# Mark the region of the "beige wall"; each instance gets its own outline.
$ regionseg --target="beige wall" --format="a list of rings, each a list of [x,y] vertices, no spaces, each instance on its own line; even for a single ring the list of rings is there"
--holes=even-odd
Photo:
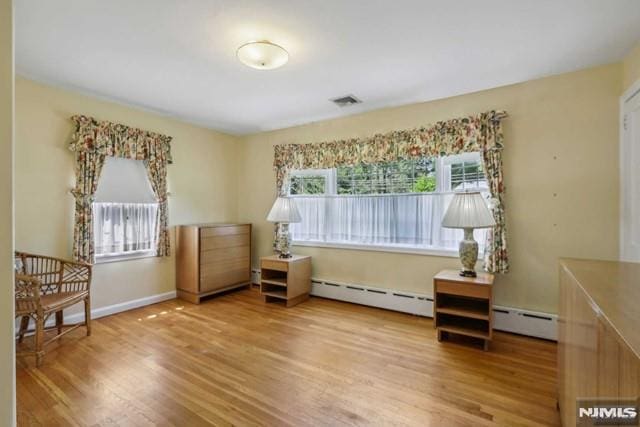
[[[365,136],[380,132],[409,128],[492,109],[505,109],[511,116],[504,122],[505,138],[504,162],[507,191],[506,203],[512,272],[496,279],[495,304],[555,313],[557,300],[557,258],[563,256],[616,259],[618,255],[618,99],[621,89],[621,64],[601,67],[447,99],[395,108],[383,109],[359,115],[244,137],[241,155],[239,189],[247,189],[239,197],[239,219],[254,223],[254,265],[258,257],[271,253],[272,226],[264,220],[275,196],[275,181],[272,167],[274,143],[306,143],[351,137]],[[432,276],[442,268],[459,266],[455,258],[337,249],[295,247],[294,252],[313,255],[313,275],[321,278],[432,294]]]
[[[71,256],[74,200],[69,193],[74,184],[73,154],[66,147],[73,130],[69,117],[74,114],[84,114],[173,136],[172,147],[174,164],[169,166],[168,183],[171,194],[169,202],[170,226],[184,223],[214,221],[234,221],[237,216],[235,169],[238,145],[236,138],[131,108],[39,84],[19,77],[16,82],[16,231],[16,249],[64,257]],[[92,306],[98,308],[175,290],[174,258],[151,258],[95,265],[92,288]]]
[[[626,56],[623,61],[623,89],[625,90],[635,83],[636,81],[640,80],[640,42],[638,42],[632,50]]]
[[[14,315],[13,280],[13,154],[13,88],[14,84],[13,69],[13,13],[11,0],[0,0],[0,427],[13,425],[15,421],[15,376],[13,320]]]
[[[512,272],[496,279],[496,304],[553,312],[556,308],[557,278],[556,260],[560,256],[616,258],[618,254],[618,177],[617,144],[618,99],[628,65],[615,64],[447,99],[383,110],[276,131],[236,138],[138,110],[57,89],[19,78],[16,84],[16,179],[20,186],[16,199],[16,243],[18,249],[64,256],[70,256],[73,213],[73,200],[67,191],[73,186],[73,157],[65,147],[73,128],[67,117],[78,112],[172,135],[175,164],[169,168],[170,224],[204,221],[249,221],[254,223],[254,266],[259,256],[271,253],[272,226],[264,220],[274,198],[273,144],[311,142],[357,136],[418,126],[491,109],[506,109],[511,116],[505,121],[506,148],[504,154]],[[431,294],[431,276],[442,268],[459,266],[456,258],[349,250],[295,247],[296,252],[313,255],[314,276],[324,278]],[[93,291],[95,308],[174,290],[174,264],[172,258],[143,260],[97,265]]]

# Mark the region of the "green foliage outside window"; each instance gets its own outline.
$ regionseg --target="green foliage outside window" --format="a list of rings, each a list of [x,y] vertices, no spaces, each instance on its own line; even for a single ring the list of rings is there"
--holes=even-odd
[[[437,188],[436,177],[436,159],[430,158],[419,158],[392,162],[336,167],[336,195],[398,194],[435,192]],[[453,191],[476,187],[485,180],[481,163],[477,161],[461,161],[450,165],[450,178],[446,180],[451,184],[440,190],[444,191]],[[333,189],[327,189],[327,175],[319,175],[303,174],[290,176],[290,195],[317,195],[326,194]]]
[[[325,194],[325,190],[326,180],[324,176],[292,176],[290,182],[290,195],[301,195],[305,194],[309,195],[318,194]]]
[[[362,164],[337,168],[337,194],[400,194],[418,192],[428,192],[435,191],[435,163],[432,159],[422,158],[415,160],[402,160],[393,162],[374,164]],[[421,181],[420,185],[416,184]]]
[[[436,190],[436,180],[434,176],[423,176],[425,175],[419,177],[416,181],[413,186],[413,192],[432,192]]]

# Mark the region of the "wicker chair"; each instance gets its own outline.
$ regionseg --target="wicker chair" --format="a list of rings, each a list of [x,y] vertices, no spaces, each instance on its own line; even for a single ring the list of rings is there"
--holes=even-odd
[[[92,269],[90,264],[68,261],[51,257],[16,252],[15,301],[15,315],[21,319],[17,340],[22,343],[25,333],[35,332],[35,344],[32,350],[18,352],[17,355],[36,355],[36,366],[40,366],[44,353],[44,346],[81,326],[87,326],[87,336],[91,335],[90,288]],[[85,315],[85,322],[71,325],[64,324],[63,309],[84,301]],[[46,342],[44,340],[44,332],[49,329],[57,329],[57,334]],[[55,314],[55,326],[44,327],[51,314]],[[28,330],[30,318],[35,321],[35,330]]]

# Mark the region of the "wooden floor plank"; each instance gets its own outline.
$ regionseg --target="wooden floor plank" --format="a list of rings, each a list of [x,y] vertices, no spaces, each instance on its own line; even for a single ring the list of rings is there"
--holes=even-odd
[[[42,366],[36,370],[32,360],[20,359],[17,374],[18,422],[20,426],[78,425],[83,426],[169,426],[250,425],[315,426],[408,425],[423,426],[560,425],[556,408],[556,343],[497,332],[490,352],[463,343],[437,342],[431,319],[317,298],[288,309],[276,304],[264,304],[255,290],[245,290],[216,297],[198,305],[173,300],[96,320],[91,338],[83,336],[83,330],[75,331],[50,347]]]

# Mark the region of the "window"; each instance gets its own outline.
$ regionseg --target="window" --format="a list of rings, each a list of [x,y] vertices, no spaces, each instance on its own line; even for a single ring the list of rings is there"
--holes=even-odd
[[[468,190],[481,191],[488,198],[488,188],[479,153],[464,153],[459,155],[434,158],[423,158],[375,164],[338,167],[334,169],[291,171],[289,175],[289,195],[295,198],[302,217],[302,222],[290,226],[294,244],[322,244],[342,246],[375,247],[387,249],[455,252],[462,237],[462,231],[442,228],[440,224],[455,191]],[[482,250],[486,237],[486,230],[475,230],[475,236]]]
[[[93,206],[93,218],[96,261],[100,262],[155,255],[157,246],[156,240],[158,223],[158,205],[148,179],[145,167],[142,161],[108,157],[105,162],[99,182]]]
[[[289,194],[292,195],[308,195],[329,194],[334,187],[335,177],[335,171],[332,169],[323,169],[321,170],[317,170],[297,171],[291,175],[290,181]]]
[[[401,160],[396,162],[342,167],[337,168],[337,194],[342,195],[373,194],[401,194],[419,192],[435,192],[435,160],[426,158],[417,160]]]

